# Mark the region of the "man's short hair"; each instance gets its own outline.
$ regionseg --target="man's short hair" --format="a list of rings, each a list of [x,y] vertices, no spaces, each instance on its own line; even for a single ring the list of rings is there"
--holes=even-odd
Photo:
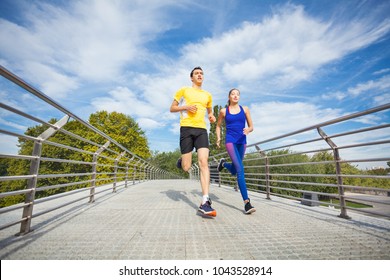
[[[191,70],[190,77],[193,77],[193,73],[195,70],[199,70],[203,71],[203,69],[199,66],[195,67],[192,71]]]

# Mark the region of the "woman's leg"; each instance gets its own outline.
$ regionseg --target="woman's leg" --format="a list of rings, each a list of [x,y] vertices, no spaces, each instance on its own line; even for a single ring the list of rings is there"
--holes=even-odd
[[[232,143],[226,143],[225,146],[231,160],[233,161],[232,157],[236,156],[235,155],[234,144]],[[233,163],[226,162],[222,165],[233,175],[235,175],[237,174],[236,169]]]
[[[242,161],[245,153],[246,145],[242,144],[240,144],[226,143],[226,148],[229,155],[232,161],[232,164],[226,163],[225,162],[224,167],[228,169],[233,175],[236,174],[237,176],[237,182],[240,189],[241,194],[244,201],[248,200],[248,194],[245,180],[245,176],[243,163]]]

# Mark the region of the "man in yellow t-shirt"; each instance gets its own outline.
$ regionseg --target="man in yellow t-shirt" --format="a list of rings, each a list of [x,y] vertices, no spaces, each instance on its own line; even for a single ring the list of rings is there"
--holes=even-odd
[[[192,87],[184,87],[178,90],[174,96],[174,99],[170,108],[170,112],[180,112],[180,147],[182,156],[178,161],[177,166],[185,171],[189,170],[192,164],[192,152],[195,147],[198,155],[198,161],[200,169],[200,178],[203,197],[202,202],[198,210],[204,214],[210,216],[216,216],[216,212],[211,206],[211,201],[209,197],[209,193],[210,173],[208,164],[209,150],[209,144],[205,118],[205,113],[207,112],[210,123],[217,121],[212,110],[212,97],[210,93],[202,89],[203,77],[203,71],[201,67],[196,67],[191,71],[190,76],[192,83]]]

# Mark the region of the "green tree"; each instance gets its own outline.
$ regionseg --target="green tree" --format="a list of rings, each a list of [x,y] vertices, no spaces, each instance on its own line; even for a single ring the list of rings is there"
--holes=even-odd
[[[184,172],[183,170],[176,167],[176,163],[178,159],[181,155],[180,149],[176,149],[175,151],[171,152],[157,152],[159,151],[154,152],[152,158],[151,163],[156,166],[157,166],[161,169],[165,170],[172,173],[175,173],[183,177],[187,177],[189,176],[188,172]],[[196,158],[193,158],[193,162],[196,162]],[[194,156],[197,154],[195,153],[192,155]]]
[[[0,158],[0,176],[6,176],[7,174],[7,170],[9,166],[9,159],[4,158]]]
[[[120,113],[101,111],[90,115],[90,123],[97,128],[105,133],[124,147],[141,158],[149,159],[151,154],[145,134],[131,117]],[[92,143],[103,145],[107,140],[100,135],[86,128],[80,123],[74,120],[68,122],[63,128],[68,131],[90,141],[86,142],[80,139],[76,139],[68,134],[59,131],[47,140],[57,143],[90,152],[86,153],[60,147],[53,145],[44,144],[42,147],[42,157],[51,158],[67,159],[86,162],[92,162],[92,154],[99,148]],[[92,169],[91,165],[48,161],[41,161],[39,170],[39,174],[76,174],[90,173]],[[81,182],[90,179],[90,175],[80,175],[78,176],[64,176],[53,178],[40,178],[37,183],[37,187],[49,186],[75,182]],[[13,159],[6,161],[3,158],[2,163],[7,162],[6,175],[11,176],[29,174],[29,170],[31,162],[28,160]],[[13,181],[0,182],[0,192],[5,192],[26,189],[27,184],[27,180],[17,180]],[[88,182],[83,184],[46,190],[45,191],[37,192],[36,197],[42,197],[78,188],[90,186]],[[19,155],[31,155],[34,143],[21,137],[19,140]],[[24,196],[22,195],[7,197],[0,199],[0,207],[11,205],[23,201]],[[28,128],[25,134],[36,137],[43,133],[47,129],[47,125],[40,125]],[[118,155],[108,151],[102,153],[105,157],[100,158],[98,163],[113,165],[114,160],[110,160],[109,157],[115,159]],[[103,173],[98,179],[110,177],[106,173],[113,173],[113,168],[109,166],[99,166],[97,171]],[[108,147],[117,152],[120,149],[111,145]],[[54,123],[58,120],[52,119],[49,123]],[[107,181],[99,181],[98,184],[103,184]]]
[[[122,113],[114,112],[109,113],[105,111],[100,111],[91,115],[89,119],[89,123],[112,138],[124,147],[133,153],[145,159],[149,159],[152,153],[149,149],[148,142],[144,132],[139,126],[134,119]],[[98,138],[98,136],[94,136]]]

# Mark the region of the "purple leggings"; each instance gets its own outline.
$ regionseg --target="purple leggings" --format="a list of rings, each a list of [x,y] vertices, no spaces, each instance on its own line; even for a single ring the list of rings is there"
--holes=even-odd
[[[245,153],[246,148],[246,144],[242,144],[226,143],[225,146],[228,153],[232,161],[232,163],[224,162],[224,166],[232,175],[236,175],[237,177],[237,182],[240,189],[241,194],[244,201],[248,199],[248,194],[245,179],[245,175],[244,171],[243,160]]]

